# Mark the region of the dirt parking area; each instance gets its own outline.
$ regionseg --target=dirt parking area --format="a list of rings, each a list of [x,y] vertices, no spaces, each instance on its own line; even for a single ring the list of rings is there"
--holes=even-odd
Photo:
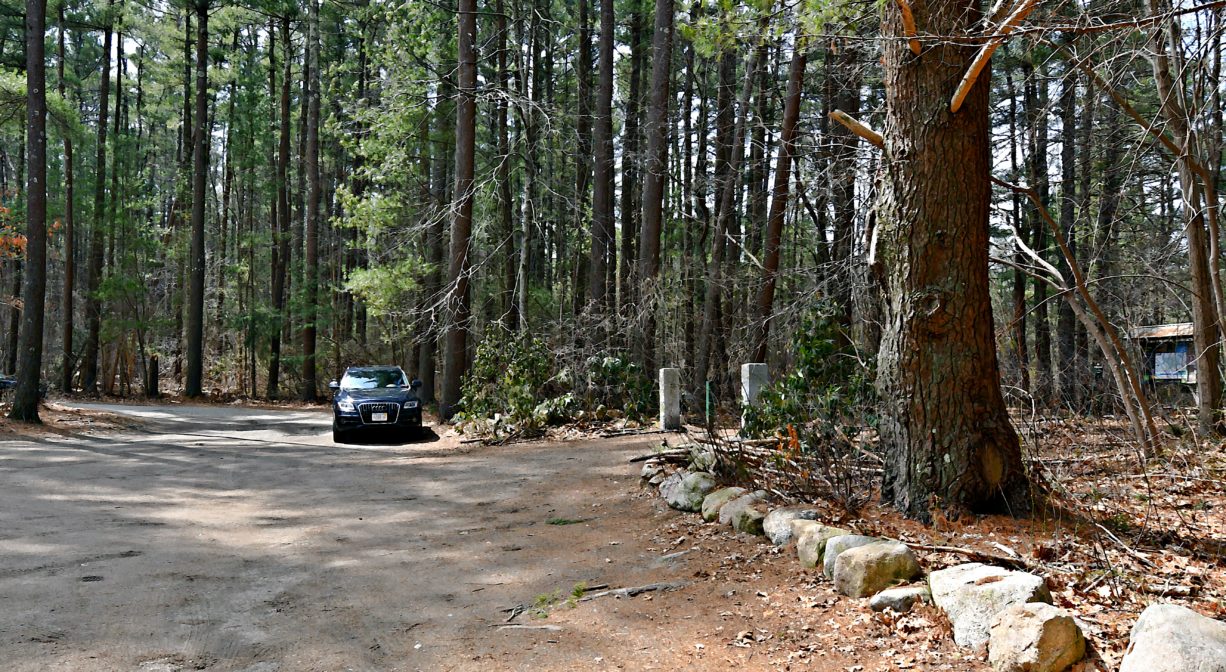
[[[842,599],[780,551],[669,510],[639,489],[638,468],[627,459],[659,443],[660,436],[486,447],[431,435],[417,444],[333,445],[326,413],[209,406],[93,407],[89,409],[133,418],[134,425],[111,432],[5,433],[0,444],[0,656],[5,670],[259,671],[340,670],[809,669],[822,670],[985,669],[933,637],[931,626],[880,621],[860,605]],[[681,584],[677,590],[579,601],[578,595],[663,582]]]

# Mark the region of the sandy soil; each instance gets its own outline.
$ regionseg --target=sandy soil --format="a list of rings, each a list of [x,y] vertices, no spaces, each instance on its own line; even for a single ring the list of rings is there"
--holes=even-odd
[[[660,436],[486,447],[432,434],[417,444],[333,445],[326,413],[217,406],[84,406],[85,411],[134,418],[111,433],[62,432],[0,433],[0,659],[4,670],[260,671],[343,670],[810,669],[814,670],[987,669],[981,661],[953,650],[934,613],[922,612],[897,621],[870,614],[861,601],[840,599],[818,577],[800,571],[791,554],[672,511],[638,488],[638,467],[626,460],[660,442]],[[685,583],[678,590],[578,601],[568,598],[584,586],[631,587],[660,582]],[[526,608],[504,628],[517,605]]]

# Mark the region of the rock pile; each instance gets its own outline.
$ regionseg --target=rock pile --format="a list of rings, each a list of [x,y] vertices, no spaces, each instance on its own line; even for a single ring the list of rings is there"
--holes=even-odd
[[[711,452],[690,448],[692,470],[669,471],[668,465],[649,461],[642,470],[643,484],[656,488],[671,508],[700,513],[705,521],[726,525],[741,533],[766,536],[776,546],[794,543],[799,564],[807,568],[820,568],[839,593],[854,598],[869,598],[868,605],[874,611],[906,612],[919,603],[932,604],[944,612],[952,626],[954,642],[960,646],[986,652],[994,672],[1066,672],[1086,656],[1086,640],[1073,614],[1052,605],[1047,580],[1034,574],[977,563],[969,563],[934,571],[924,577],[920,559],[906,544],[893,540],[861,535],[819,522],[817,509],[802,506],[770,507],[765,491],[750,492],[740,487],[718,488],[715,477],[706,471],[714,464]],[[1158,604],[1148,607],[1136,622],[1120,672],[1226,672],[1226,624],[1177,605]],[[922,576],[921,583],[902,586]]]

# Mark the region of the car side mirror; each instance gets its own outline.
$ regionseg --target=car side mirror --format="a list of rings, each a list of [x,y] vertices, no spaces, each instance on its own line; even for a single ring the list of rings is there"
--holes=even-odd
[[[420,379],[413,379],[410,386],[413,390],[419,389],[418,388],[422,387],[423,383]]]
[[[328,388],[334,392],[340,389],[339,383],[335,380],[333,380],[328,383]]]

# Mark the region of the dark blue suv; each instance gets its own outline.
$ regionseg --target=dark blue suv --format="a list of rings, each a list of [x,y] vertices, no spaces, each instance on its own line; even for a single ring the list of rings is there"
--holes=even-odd
[[[423,384],[418,380],[409,381],[405,373],[399,366],[355,366],[347,369],[339,382],[334,380],[328,384],[333,393],[333,438],[336,443],[346,443],[349,436],[359,430],[380,428],[396,430],[405,435],[416,435],[422,426],[422,404],[415,391]]]

